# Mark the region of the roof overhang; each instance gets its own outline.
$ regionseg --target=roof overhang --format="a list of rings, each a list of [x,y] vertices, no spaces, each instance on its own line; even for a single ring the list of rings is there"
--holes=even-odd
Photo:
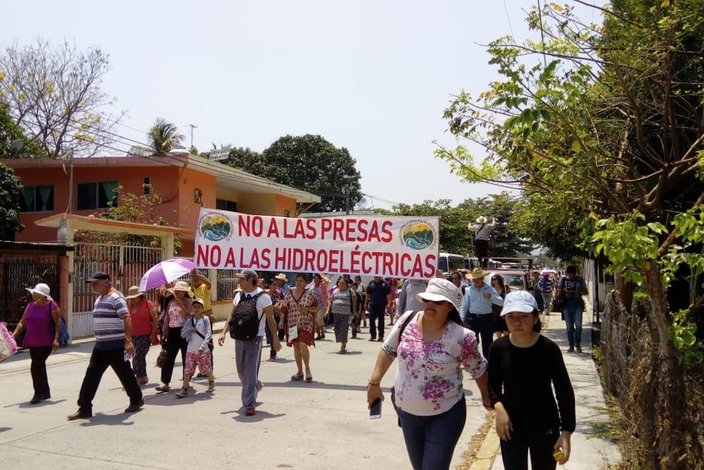
[[[167,156],[109,156],[79,157],[73,158],[71,162],[75,168],[106,168],[175,166],[182,169],[186,168],[216,177],[218,188],[233,190],[242,193],[270,194],[272,193],[295,199],[297,203],[320,203],[320,196],[279,183],[215,161],[210,161],[194,155],[186,154]],[[39,158],[37,159],[0,159],[0,163],[16,169],[21,168],[68,168],[70,159]]]
[[[63,220],[70,222],[71,228],[79,230],[99,231],[110,233],[123,233],[127,232],[134,235],[153,236],[158,236],[182,234],[192,234],[194,231],[176,227],[120,221],[91,216],[84,216],[73,214],[68,214],[62,213],[36,220],[35,224],[39,226],[57,228],[61,226]]]

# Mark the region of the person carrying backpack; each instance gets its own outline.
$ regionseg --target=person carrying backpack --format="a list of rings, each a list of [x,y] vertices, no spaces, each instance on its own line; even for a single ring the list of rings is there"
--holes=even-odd
[[[233,301],[234,308],[227,321],[217,344],[222,346],[228,333],[235,341],[235,356],[237,373],[242,384],[242,390],[241,397],[246,416],[252,416],[256,414],[255,406],[258,392],[261,388],[261,384],[258,380],[259,364],[261,356],[262,338],[265,334],[265,329],[267,325],[272,333],[273,348],[277,353],[281,348],[277,333],[277,326],[274,319],[273,306],[270,296],[257,286],[258,276],[255,270],[246,269],[240,274],[239,286],[241,291],[235,294]]]

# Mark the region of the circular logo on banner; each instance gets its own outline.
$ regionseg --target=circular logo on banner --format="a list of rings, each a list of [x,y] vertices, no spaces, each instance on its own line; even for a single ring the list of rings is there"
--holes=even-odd
[[[219,214],[213,214],[215,213],[204,216],[200,223],[200,232],[203,237],[210,241],[216,242],[225,239],[230,235],[232,227],[229,220],[225,217]]]
[[[433,244],[435,237],[432,226],[425,222],[419,221],[415,221],[404,225],[401,229],[401,239],[404,245],[411,249],[418,250],[426,249]]]

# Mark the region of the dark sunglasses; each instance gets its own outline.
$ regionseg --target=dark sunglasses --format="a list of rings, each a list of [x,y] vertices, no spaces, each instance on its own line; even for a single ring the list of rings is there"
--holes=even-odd
[[[491,280],[494,281],[499,280],[499,278],[497,277],[492,277]]]
[[[425,299],[423,299],[423,303],[431,303],[435,305],[440,305],[444,303],[446,301],[433,301]]]

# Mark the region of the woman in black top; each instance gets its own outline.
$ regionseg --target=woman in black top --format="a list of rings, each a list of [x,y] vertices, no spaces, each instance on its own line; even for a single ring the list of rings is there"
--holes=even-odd
[[[575,401],[573,389],[559,348],[553,341],[539,334],[540,328],[539,312],[533,295],[525,291],[515,291],[506,296],[501,315],[506,319],[510,335],[495,341],[491,347],[488,367],[490,398],[496,412],[496,429],[501,441],[502,459],[506,470],[527,469],[528,450],[530,449],[532,469],[554,469],[557,463],[564,464],[569,459],[571,434],[575,429]]]

